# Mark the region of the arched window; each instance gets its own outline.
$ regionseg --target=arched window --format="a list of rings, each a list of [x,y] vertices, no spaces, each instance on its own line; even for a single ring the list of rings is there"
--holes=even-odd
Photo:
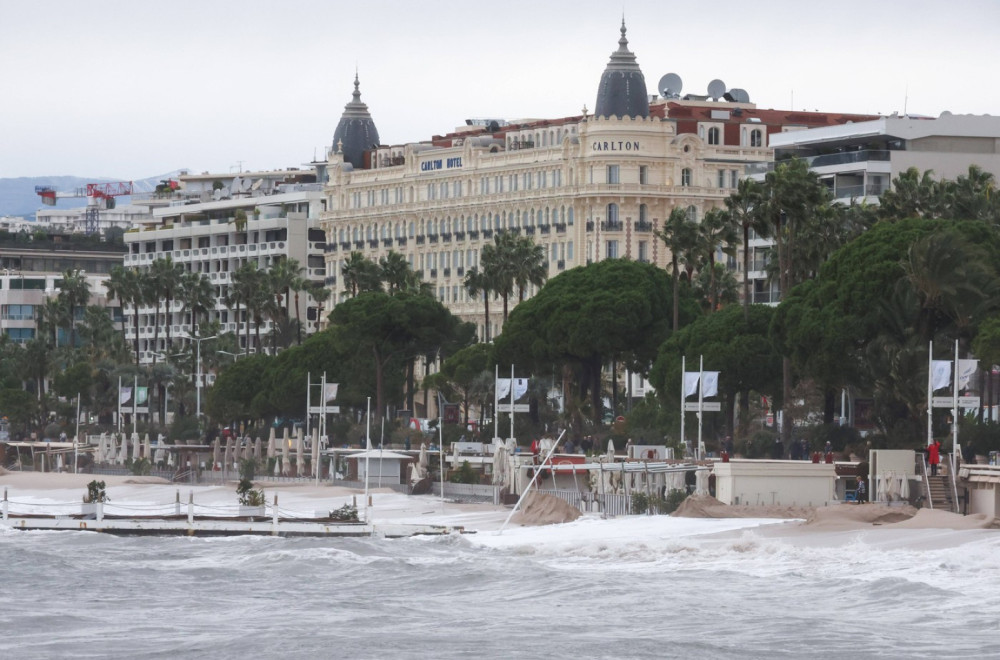
[[[696,206],[692,205],[687,208],[687,217],[688,221],[693,222],[697,222],[697,211]]]
[[[642,224],[648,222],[648,208],[646,204],[640,204],[639,211],[639,220]]]
[[[716,145],[720,144],[720,132],[718,127],[711,127],[708,132],[708,145]]]
[[[759,129],[753,129],[750,134],[750,147],[762,147],[762,131]]]
[[[619,209],[618,204],[612,203],[607,205],[607,221],[609,225],[613,224],[617,224],[619,221]]]
[[[692,172],[690,168],[683,168],[681,175],[681,185],[686,187],[691,185],[692,176]]]

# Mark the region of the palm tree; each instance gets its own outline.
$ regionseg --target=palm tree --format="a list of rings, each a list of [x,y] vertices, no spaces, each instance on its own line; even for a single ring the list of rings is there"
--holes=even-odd
[[[180,280],[179,295],[182,302],[182,310],[191,315],[189,337],[198,337],[198,320],[199,314],[204,314],[215,305],[215,292],[209,278],[202,273],[185,272]],[[191,369],[192,377],[196,378],[197,365],[195,364],[196,354],[192,350],[191,361]]]
[[[274,296],[274,303],[270,310],[275,318],[271,319],[276,323],[280,320],[285,327],[291,327],[289,309],[292,289],[300,279],[305,270],[296,259],[283,259],[272,265],[267,274],[269,287]],[[278,333],[272,332],[272,350],[276,353]]]
[[[37,316],[36,323],[39,333],[50,335],[51,340],[49,343],[50,347],[58,348],[58,332],[59,328],[66,326],[68,322],[68,311],[63,300],[56,297],[51,297],[46,299],[42,306],[37,308]]]
[[[527,236],[518,237],[515,255],[515,281],[518,287],[518,296],[519,302],[523,301],[526,287],[530,284],[541,287],[546,281],[548,274],[545,247],[540,245],[536,245],[531,237]]]
[[[892,182],[892,187],[881,195],[879,201],[879,215],[886,220],[899,220],[914,217],[936,218],[940,216],[943,198],[941,185],[933,179],[933,171],[927,170],[922,173],[915,167],[911,167],[899,174]]]
[[[169,255],[164,258],[156,260],[151,267],[157,287],[158,295],[165,300],[165,311],[164,320],[166,328],[167,342],[166,349],[168,353],[172,350],[171,330],[173,317],[172,304],[177,295],[184,272],[183,267],[173,262]]]
[[[474,298],[480,293],[482,293],[484,302],[484,341],[489,344],[491,338],[490,333],[489,300],[492,291],[489,279],[486,273],[478,270],[478,268],[474,267],[467,272],[463,281],[463,285],[471,297]]]
[[[366,291],[376,291],[381,290],[381,274],[378,264],[366,258],[362,252],[353,250],[341,269],[345,291],[349,292],[351,297],[355,297],[360,293]]]
[[[766,239],[769,227],[762,210],[764,199],[763,188],[760,183],[752,179],[741,179],[738,184],[736,192],[726,199],[726,205],[734,220],[742,230],[743,262],[743,289],[744,319],[749,322],[750,287],[749,244],[751,229],[758,236]]]
[[[136,293],[136,283],[135,270],[127,269],[120,265],[114,265],[109,272],[109,278],[103,282],[109,299],[117,299],[123,314],[129,304],[134,304]],[[123,321],[122,328],[122,339],[127,343],[127,326]]]
[[[236,334],[239,338],[240,309],[241,305],[246,309],[245,314],[247,318],[245,338],[245,349],[249,355],[251,346],[250,337],[250,318],[249,301],[253,294],[257,275],[256,263],[244,262],[232,274],[230,287],[226,299],[227,305],[235,307]]]
[[[737,231],[737,226],[731,214],[721,209],[712,209],[706,213],[700,226],[701,242],[707,258],[709,269],[709,305],[710,313],[716,310],[718,301],[716,297],[715,276],[716,255],[717,249],[721,248],[724,254],[734,256],[739,237]]]
[[[84,317],[79,327],[79,333],[89,360],[93,364],[103,360],[113,359],[121,361],[122,356],[127,359],[127,346],[124,340],[117,330],[107,308],[95,305],[85,307]]]
[[[657,236],[664,242],[671,255],[671,273],[673,281],[673,330],[677,331],[679,327],[680,266],[687,258],[693,248],[697,243],[698,230],[696,225],[690,221],[687,212],[679,207],[675,207],[668,218],[657,232]]]
[[[380,276],[383,282],[387,285],[388,293],[392,295],[397,292],[406,289],[412,270],[404,255],[395,251],[391,251],[385,256],[379,259]]]
[[[90,288],[85,276],[78,270],[66,270],[62,275],[62,280],[60,286],[59,298],[67,307],[70,335],[70,346],[76,347],[76,309],[86,305],[90,297]]]
[[[501,296],[503,303],[503,321],[506,322],[508,315],[508,302],[516,284],[517,271],[518,237],[513,232],[503,231],[494,235],[494,242],[483,247],[481,251],[480,264],[490,283],[491,290]]]

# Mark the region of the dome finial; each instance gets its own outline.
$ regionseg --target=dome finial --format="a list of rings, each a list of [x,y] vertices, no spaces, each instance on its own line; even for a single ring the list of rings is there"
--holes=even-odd
[[[359,78],[357,68],[356,69],[356,73],[354,81],[354,91],[352,95],[355,103],[360,101]]]

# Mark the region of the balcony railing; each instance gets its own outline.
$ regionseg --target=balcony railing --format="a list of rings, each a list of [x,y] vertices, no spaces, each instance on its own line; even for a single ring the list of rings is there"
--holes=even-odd
[[[623,223],[620,221],[601,221],[601,227],[602,231],[623,231]]]
[[[638,232],[647,233],[653,231],[653,227],[652,223],[648,221],[639,220],[635,222],[635,230]]]
[[[867,196],[880,196],[888,189],[888,185],[881,183],[876,184],[845,186],[837,186],[833,192],[835,199],[848,199]]]

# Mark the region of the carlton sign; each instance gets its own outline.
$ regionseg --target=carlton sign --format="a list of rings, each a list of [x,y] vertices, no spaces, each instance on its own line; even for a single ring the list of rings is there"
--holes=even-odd
[[[637,140],[595,140],[592,144],[593,151],[610,152],[631,152],[640,150],[640,142]]]

